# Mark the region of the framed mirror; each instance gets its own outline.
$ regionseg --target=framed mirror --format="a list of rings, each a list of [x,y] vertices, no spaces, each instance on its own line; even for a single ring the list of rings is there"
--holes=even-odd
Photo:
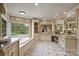
[[[64,31],[68,34],[75,34],[76,32],[76,24],[77,26],[76,22],[76,18],[75,14],[71,16],[66,19],[66,24],[65,22],[66,27],[65,30],[67,31]]]

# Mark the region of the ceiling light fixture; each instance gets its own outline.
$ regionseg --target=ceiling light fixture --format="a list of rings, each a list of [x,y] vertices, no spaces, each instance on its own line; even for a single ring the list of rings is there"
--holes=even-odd
[[[42,16],[43,15],[40,15],[40,19]]]
[[[18,12],[22,15],[24,15],[26,13],[23,11]]]
[[[54,15],[57,16],[59,14]]]
[[[66,12],[63,12],[63,14],[66,14]]]
[[[38,3],[35,3],[35,6],[38,6]]]

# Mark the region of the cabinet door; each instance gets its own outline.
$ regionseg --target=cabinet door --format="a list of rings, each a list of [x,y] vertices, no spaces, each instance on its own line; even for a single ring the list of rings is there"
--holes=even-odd
[[[65,45],[66,49],[66,52],[70,53],[68,54],[72,53],[74,53],[72,54],[76,53],[77,46],[77,42],[76,38],[72,37],[73,38],[66,38],[66,41],[65,39],[66,47]]]
[[[12,50],[9,50],[9,56],[15,56],[15,52],[14,49],[10,49]]]
[[[9,55],[12,56],[18,56],[19,54],[19,41],[13,44],[13,45],[9,47]]]
[[[8,48],[4,49],[3,50],[4,56],[9,56],[9,52]]]
[[[17,57],[19,54],[19,41],[17,43],[16,42],[14,46],[15,54]]]
[[[9,56],[14,56],[15,54],[15,49],[14,44],[10,46],[9,47],[8,52],[9,50]]]
[[[14,48],[13,46],[10,46],[4,49],[4,56],[14,56],[15,55]]]
[[[13,45],[11,45],[4,49],[4,56],[18,56],[19,54],[19,42],[14,43]]]

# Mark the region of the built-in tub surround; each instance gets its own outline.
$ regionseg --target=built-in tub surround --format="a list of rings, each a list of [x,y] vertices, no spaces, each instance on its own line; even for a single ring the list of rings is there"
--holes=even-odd
[[[24,43],[29,41],[33,39],[30,37],[26,37],[28,36],[24,37],[15,37],[11,38],[12,41],[19,40],[19,44],[22,45],[24,45]]]
[[[27,38],[27,41],[23,41],[25,42],[21,41],[21,43],[19,45],[19,55],[21,56],[30,55],[32,50],[33,50],[37,42],[37,39],[33,39]],[[26,39],[25,37],[24,39]]]
[[[33,38],[27,37],[22,37],[24,38],[20,38],[20,44],[22,44],[27,41],[31,40]]]
[[[11,38],[7,37],[5,39],[5,36],[3,40],[10,40],[8,41],[13,42],[19,40],[19,43],[22,44],[27,41],[33,39],[30,37],[15,37]]]
[[[19,51],[19,55],[22,55],[21,53],[22,53],[22,51],[24,52],[24,51],[26,51],[32,47],[31,45],[34,45],[35,42],[35,39],[33,39],[29,37],[21,37],[21,38],[18,38],[16,37],[16,38],[10,38],[10,42],[8,44],[4,45],[0,49],[2,49],[5,53],[4,55],[9,55],[7,54],[8,52],[6,51],[6,48],[8,50],[8,48],[7,47],[9,47],[10,45],[11,49],[13,49],[12,51],[14,51],[16,49],[11,47],[11,46],[16,45],[17,47],[16,48],[18,49],[17,51]],[[18,46],[16,44],[18,44]],[[20,48],[18,49],[18,47]],[[11,53],[10,51],[9,53]],[[16,55],[15,53],[14,55]],[[18,42],[18,43],[15,42]],[[25,46],[27,46],[25,47]],[[25,49],[27,49],[25,50]],[[6,40],[6,39],[5,40]],[[15,43],[16,43],[16,44]],[[22,50],[21,49],[22,49]],[[24,49],[24,50],[23,50]],[[1,51],[1,50],[0,50]]]

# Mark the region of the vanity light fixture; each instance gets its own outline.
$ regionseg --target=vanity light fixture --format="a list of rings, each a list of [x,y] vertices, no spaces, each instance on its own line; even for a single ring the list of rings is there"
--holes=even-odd
[[[18,12],[22,15],[25,15],[25,12],[23,11]]]
[[[35,6],[38,6],[38,3],[35,3]]]

